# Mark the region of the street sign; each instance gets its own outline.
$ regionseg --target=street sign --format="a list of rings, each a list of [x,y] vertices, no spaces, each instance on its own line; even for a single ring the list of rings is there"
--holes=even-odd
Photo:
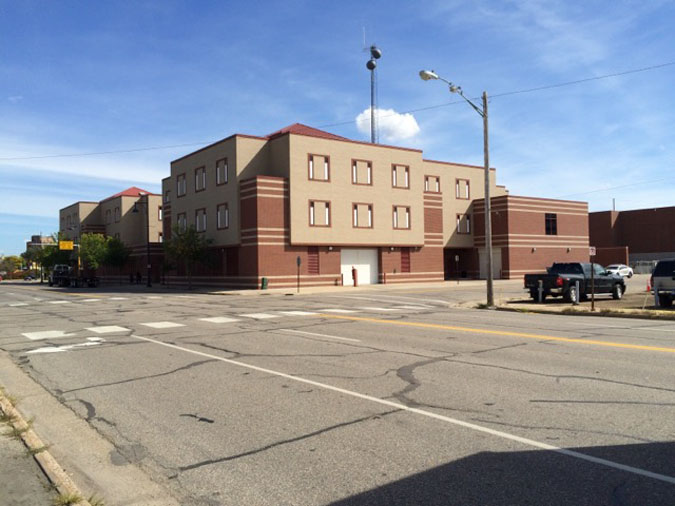
[[[298,267],[301,265],[301,257],[299,256],[297,256],[296,263]]]
[[[62,250],[73,250],[74,248],[74,242],[72,241],[68,241],[62,240],[60,241],[59,242],[59,249]]]
[[[591,246],[590,248],[589,246],[589,255],[592,256],[596,256],[596,247]]]

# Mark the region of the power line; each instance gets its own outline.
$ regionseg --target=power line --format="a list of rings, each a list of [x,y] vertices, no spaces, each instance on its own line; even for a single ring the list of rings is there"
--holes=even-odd
[[[669,62],[613,73],[570,81],[530,88],[493,94],[490,96],[490,100],[518,94],[522,94],[558,88],[615,77],[644,72],[675,65],[675,61]],[[96,152],[78,153],[22,157],[0,158],[0,161],[19,161],[56,158],[77,157],[92,156],[110,154],[121,154],[146,151],[159,150],[200,145],[207,145],[216,141],[207,141],[158,146]],[[463,101],[454,101],[408,110],[396,114],[407,114],[435,109],[463,103]],[[316,128],[323,128],[353,124],[354,120],[331,123],[320,125]],[[379,115],[379,118],[385,118],[394,116],[394,113],[389,115]],[[474,97],[473,100],[477,100],[481,97]]]
[[[555,198],[563,198],[579,196],[585,195],[618,189],[633,187],[639,185],[649,184],[674,179],[672,177],[668,177],[645,181],[639,182],[635,182],[628,184],[610,187],[594,190],[583,192],[571,194],[561,195]]]

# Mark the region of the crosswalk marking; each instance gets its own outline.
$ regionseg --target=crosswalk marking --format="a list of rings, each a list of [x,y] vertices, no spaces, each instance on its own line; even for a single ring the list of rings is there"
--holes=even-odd
[[[169,328],[182,327],[186,325],[178,323],[167,321],[160,321],[158,322],[152,322],[142,323],[140,324],[149,327],[158,329]]]
[[[34,332],[22,333],[23,336],[31,340],[38,340],[49,339],[70,337],[75,335],[75,333],[67,333],[62,330],[51,330],[49,331],[42,331]]]
[[[57,300],[55,301],[48,301],[49,304],[70,304],[71,302],[72,301],[62,300]]]
[[[109,300],[128,300],[128,297],[110,297]]]
[[[378,311],[389,312],[393,312],[400,311],[400,309],[392,308],[372,307],[364,307],[363,309],[367,310]]]
[[[290,316],[307,316],[319,314],[315,312],[299,311],[278,311],[282,314]]]
[[[95,299],[84,299],[80,301],[82,302],[97,302],[102,300],[104,299],[97,299],[93,298]]]
[[[201,318],[198,320],[205,321],[211,323],[227,323],[240,321],[238,319],[227,317],[210,317],[208,318]]]
[[[397,309],[402,309],[419,310],[424,309],[431,308],[431,306],[422,306],[404,305],[399,305],[401,306],[396,306]]]
[[[238,316],[256,319],[263,319],[278,318],[278,315],[273,315],[265,313],[254,313],[250,314],[242,314]]]
[[[83,343],[67,345],[59,346],[50,346],[39,348],[25,352],[28,354],[47,353],[51,353],[64,352],[73,349],[77,348],[97,345],[102,343],[105,339],[94,337],[89,337],[87,341]]]
[[[331,308],[327,309],[324,309],[320,311],[322,312],[335,313],[355,313],[359,311],[354,310],[338,309]]]
[[[26,306],[29,304],[22,302],[18,302],[20,303],[13,303],[9,304],[9,307],[15,307]]]
[[[100,334],[108,333],[121,332],[126,332],[130,330],[120,326],[97,326],[95,327],[90,327],[85,330],[88,330]]]

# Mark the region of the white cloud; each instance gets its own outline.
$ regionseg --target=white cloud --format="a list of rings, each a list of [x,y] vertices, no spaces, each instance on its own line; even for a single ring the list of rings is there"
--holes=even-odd
[[[381,140],[388,143],[393,143],[414,137],[420,130],[418,123],[412,114],[408,113],[398,113],[392,109],[381,109],[377,108],[375,111],[377,117],[376,122]],[[370,135],[370,115],[371,111],[370,106],[356,117],[356,124],[359,131],[364,134]]]

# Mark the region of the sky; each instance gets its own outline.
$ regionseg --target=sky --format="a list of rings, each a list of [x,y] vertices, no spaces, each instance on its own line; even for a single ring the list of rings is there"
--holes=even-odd
[[[20,254],[31,235],[58,231],[58,210],[79,200],[100,200],[133,185],[160,193],[161,179],[169,174],[170,161],[232,133],[265,135],[297,122],[357,140],[369,141],[370,85],[367,47],[375,43],[383,53],[376,70],[381,143],[422,149],[424,158],[483,165],[482,118],[441,81],[422,81],[417,72],[428,68],[463,88],[465,95],[479,103],[483,90],[489,95],[490,162],[511,194],[587,201],[591,211],[622,210],[675,205],[675,30],[675,1],[616,0],[420,1],[323,1],[317,0],[255,1],[65,1],[0,0],[0,255]]]

